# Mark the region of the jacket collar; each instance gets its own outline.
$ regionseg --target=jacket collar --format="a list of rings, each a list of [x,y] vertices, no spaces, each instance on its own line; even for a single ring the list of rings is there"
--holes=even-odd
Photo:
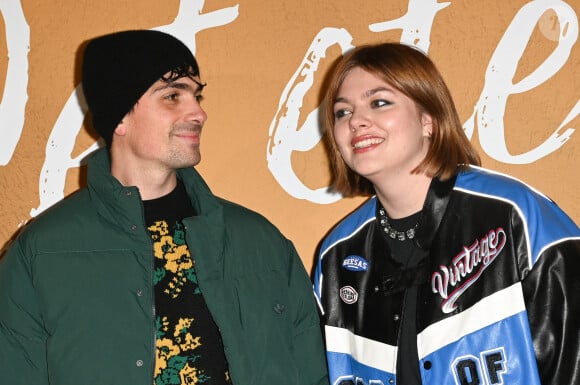
[[[143,236],[147,233],[141,230],[136,234],[131,231],[132,225],[144,228],[143,215],[143,210],[138,188],[134,186],[124,186],[110,174],[110,155],[105,147],[94,152],[89,160],[87,173],[88,183],[88,189],[91,201],[98,212],[106,221],[120,227],[120,230],[139,237]],[[182,180],[197,215],[184,221],[192,227],[191,236],[202,244],[207,246],[204,252],[214,254],[221,254],[225,229],[223,210],[223,205],[213,194],[199,173],[192,167],[177,170],[177,176]]]
[[[101,148],[93,153],[88,162],[88,186],[91,193],[91,198],[98,203],[100,210],[103,205],[109,206],[113,205],[115,210],[119,210],[127,206],[127,200],[123,198],[139,192],[136,186],[123,186],[116,178],[111,175],[110,169],[111,167],[109,154],[106,148]],[[203,214],[211,212],[216,209],[219,203],[199,173],[193,168],[177,169],[177,176],[183,181],[189,196],[197,213]],[[120,208],[117,204],[121,204]]]
[[[129,224],[136,224],[142,222],[142,209],[138,190],[135,186],[127,187],[123,186],[118,180],[111,175],[109,154],[107,148],[101,148],[93,153],[88,161],[87,172],[88,189],[91,201],[98,212],[106,221],[121,226],[122,229],[126,229]]]
[[[226,225],[224,217],[223,204],[213,194],[198,172],[193,168],[177,169],[178,178],[182,180],[193,206],[197,213],[194,217],[186,218],[183,222],[187,230],[188,247],[194,256],[204,256],[196,259],[197,268],[204,269],[204,278],[223,279],[224,273],[224,262]]]
[[[456,175],[442,182],[439,178],[433,178],[431,182],[423,208],[419,226],[415,240],[416,245],[423,250],[428,250],[437,232],[443,216],[447,208],[451,192],[453,189],[457,177]]]

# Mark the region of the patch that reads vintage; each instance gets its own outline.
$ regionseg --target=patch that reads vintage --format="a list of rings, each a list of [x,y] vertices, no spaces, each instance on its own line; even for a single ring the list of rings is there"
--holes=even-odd
[[[368,270],[368,266],[369,264],[367,260],[361,256],[355,255],[352,255],[348,256],[343,260],[342,267],[350,271],[366,271]]]
[[[358,294],[356,290],[353,287],[349,286],[345,286],[340,289],[340,297],[343,302],[347,304],[352,304],[358,301]]]
[[[451,259],[451,263],[447,266],[441,265],[438,271],[433,272],[431,276],[431,289],[434,294],[439,294],[443,300],[441,306],[442,311],[447,314],[453,312],[456,308],[456,302],[470,287],[476,283],[483,273],[500,255],[507,241],[507,235],[502,227],[489,230],[485,235],[475,240],[468,246],[463,246],[461,251]]]

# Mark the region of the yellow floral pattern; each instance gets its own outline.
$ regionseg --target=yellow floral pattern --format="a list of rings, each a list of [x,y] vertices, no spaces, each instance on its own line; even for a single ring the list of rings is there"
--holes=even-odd
[[[212,371],[217,364],[210,354],[204,362],[201,358],[210,352],[202,350],[205,331],[202,336],[192,334],[194,330],[200,331],[207,327],[207,322],[196,326],[197,311],[201,311],[206,320],[212,318],[205,306],[199,307],[204,302],[198,287],[194,263],[186,244],[183,226],[178,222],[173,229],[164,221],[157,221],[147,228],[151,235],[155,260],[154,282],[156,293],[156,307],[160,313],[156,317],[156,358],[154,374],[154,385],[190,385],[210,383],[231,384],[224,357],[222,373],[218,370],[213,379],[200,364],[209,365]],[[213,336],[209,341],[221,343],[216,327]]]
[[[180,234],[177,238],[169,233],[166,221],[157,221],[151,226],[148,229],[152,236],[154,252],[155,257],[164,261],[164,268],[166,272],[172,273],[173,277],[165,289],[165,293],[172,296],[172,298],[177,298],[190,277],[194,264],[188,248],[184,241],[184,234]],[[176,240],[182,241],[179,244]],[[183,231],[178,229],[177,231]]]

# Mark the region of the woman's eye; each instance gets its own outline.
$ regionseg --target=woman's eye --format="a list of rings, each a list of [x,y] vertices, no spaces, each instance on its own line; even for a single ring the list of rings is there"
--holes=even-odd
[[[334,112],[335,119],[339,119],[349,114],[349,111],[345,109],[340,109]]]
[[[376,100],[375,100],[371,102],[372,107],[376,108],[381,107],[392,104],[392,103],[386,100],[380,99]]]

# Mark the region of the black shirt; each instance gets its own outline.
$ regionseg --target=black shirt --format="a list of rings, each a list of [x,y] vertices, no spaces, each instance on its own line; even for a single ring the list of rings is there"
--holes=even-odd
[[[406,290],[403,302],[402,314],[400,315],[401,325],[398,344],[397,367],[397,383],[407,385],[421,385],[422,383],[420,375],[417,346],[417,336],[416,323],[418,286],[410,283]],[[424,257],[424,253],[415,244],[412,239],[401,240],[392,238],[382,232],[388,242],[391,252],[392,258],[400,264],[400,268],[404,270],[415,268]],[[418,223],[421,213],[420,211],[410,216],[398,219],[389,219],[390,224],[395,230],[402,231],[412,228]]]
[[[179,181],[176,188],[168,195],[143,202],[146,224],[151,235],[154,252],[154,275],[156,338],[156,357],[154,379],[154,385],[199,383],[200,384],[231,384],[223,346],[220,335],[197,283],[194,256],[191,256],[185,240],[185,230],[181,219],[196,215],[183,184]]]

